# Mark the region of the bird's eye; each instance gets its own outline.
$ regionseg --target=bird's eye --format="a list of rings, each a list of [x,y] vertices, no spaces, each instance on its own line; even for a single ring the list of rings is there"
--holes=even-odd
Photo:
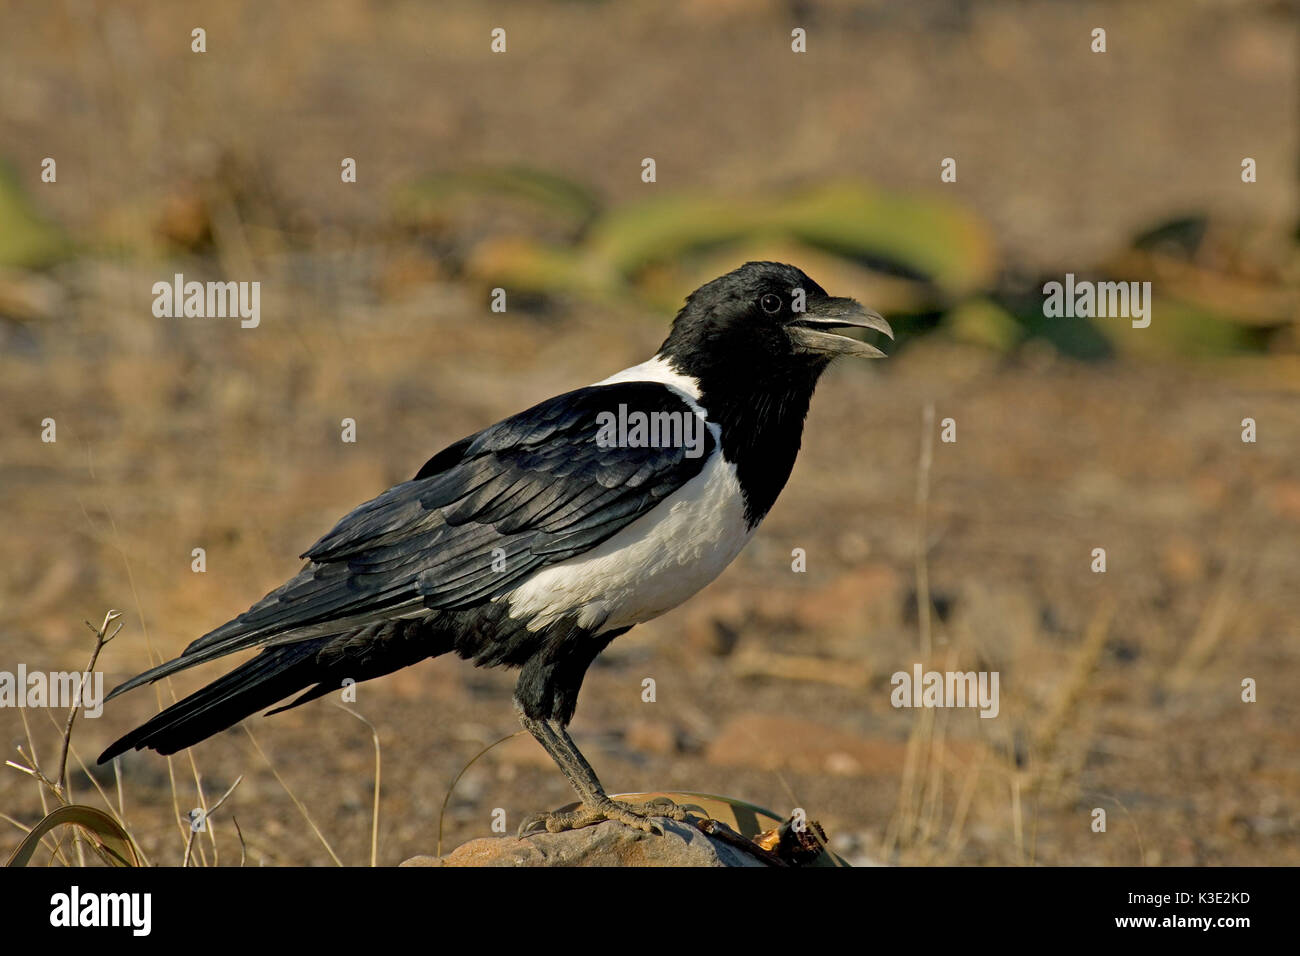
[[[783,304],[780,296],[770,293],[762,296],[760,300],[760,306],[767,314],[775,314],[780,312]]]

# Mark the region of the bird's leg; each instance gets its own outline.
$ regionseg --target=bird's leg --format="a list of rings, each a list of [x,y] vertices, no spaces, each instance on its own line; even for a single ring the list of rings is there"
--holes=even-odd
[[[520,713],[521,722],[548,752],[580,797],[581,806],[572,812],[535,813],[524,820],[519,829],[520,836],[541,827],[552,833],[584,827],[607,820],[615,820],[640,830],[662,834],[662,829],[651,817],[661,816],[679,820],[685,819],[686,811],[669,800],[652,801],[645,804],[634,804],[613,800],[606,794],[595,773],[560,721],[530,718]]]
[[[644,818],[659,816],[679,820],[687,819],[687,811],[668,798],[662,797],[640,804],[634,804],[623,801],[616,801],[606,795],[594,772],[568,733],[565,725],[557,720],[550,720],[549,727],[557,736],[561,745],[573,762],[583,768],[595,786],[594,795],[597,802],[607,803],[612,806],[626,809]],[[589,802],[584,796],[584,804]]]
[[[606,797],[602,786],[593,769],[573,743],[564,729],[552,721],[530,718],[521,714],[520,721],[546,750],[562,771],[584,804],[595,802]]]

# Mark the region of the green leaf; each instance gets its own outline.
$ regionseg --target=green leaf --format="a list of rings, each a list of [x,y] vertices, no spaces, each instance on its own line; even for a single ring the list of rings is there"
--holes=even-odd
[[[66,256],[70,246],[62,232],[38,214],[29,196],[23,191],[16,170],[9,164],[0,160],[0,267],[42,268],[53,264]]]

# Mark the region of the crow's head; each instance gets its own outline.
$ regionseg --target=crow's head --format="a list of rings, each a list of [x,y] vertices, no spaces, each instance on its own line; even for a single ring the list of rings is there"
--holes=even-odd
[[[848,298],[832,297],[798,268],[783,263],[755,261],[747,264],[700,287],[686,299],[660,352],[684,372],[703,378],[726,372],[728,377],[745,376],[757,381],[765,376],[817,376],[837,356],[884,357],[881,349],[842,334],[835,330],[859,328],[874,330],[892,338],[892,330],[885,319]]]

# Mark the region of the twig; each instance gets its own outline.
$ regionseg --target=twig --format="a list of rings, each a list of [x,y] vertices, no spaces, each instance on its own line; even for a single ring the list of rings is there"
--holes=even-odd
[[[198,831],[194,828],[192,819],[186,844],[186,848],[182,863],[183,868],[188,867],[194,841]]]
[[[111,635],[107,635],[108,627],[122,616],[122,612],[110,608],[98,630],[87,620],[86,625],[96,634],[96,643],[87,666],[79,678],[76,696],[69,710],[61,741],[61,747],[56,778],[58,795],[63,799],[67,790],[67,763],[71,736],[76,717],[83,703],[85,685],[89,675],[93,672],[99,655],[105,645],[118,635],[124,625],[120,622]]]
[[[25,736],[31,755],[25,753],[20,745],[17,749],[18,753],[28,762],[27,772],[48,786],[51,784],[39,769],[39,762],[34,741],[28,721],[25,708],[19,708],[18,712],[24,727]],[[45,788],[38,786],[38,794],[41,802],[42,814],[47,816],[50,811],[47,801]]]
[[[232,813],[232,823],[236,830],[240,843],[241,852],[239,864],[241,868],[245,865],[246,857],[246,843],[236,817]]]
[[[243,779],[241,774],[221,798],[209,809],[200,811],[203,815],[204,829],[209,829],[208,825],[212,817],[220,807],[233,792]],[[198,831],[194,828],[191,820],[190,833],[182,866],[188,867],[191,854],[191,850]]]
[[[693,818],[692,821],[701,832],[707,835],[753,856],[771,867],[790,867],[788,863],[775,853],[765,849],[743,835],[736,832],[721,821],[712,818],[704,819]]]

